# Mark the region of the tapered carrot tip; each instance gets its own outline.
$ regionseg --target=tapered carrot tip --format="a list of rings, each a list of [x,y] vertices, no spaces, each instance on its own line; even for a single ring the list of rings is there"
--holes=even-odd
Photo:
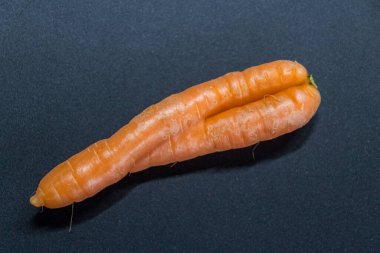
[[[38,207],[39,207],[43,206],[43,202],[41,198],[38,194],[36,194],[31,197],[30,198],[30,202],[33,206]]]

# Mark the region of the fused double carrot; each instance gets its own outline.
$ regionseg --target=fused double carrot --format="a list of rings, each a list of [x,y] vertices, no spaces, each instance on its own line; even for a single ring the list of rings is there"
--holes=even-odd
[[[186,160],[210,153],[249,146],[262,141],[272,139],[295,130],[306,124],[316,112],[320,102],[320,95],[313,81],[309,79],[307,71],[301,64],[290,61],[281,60],[249,68],[241,72],[232,72],[213,80],[192,87],[180,93],[172,95],[158,103],[149,107],[109,138],[97,142],[57,166],[42,179],[35,193],[30,199],[31,204],[37,207],[59,208],[89,198],[108,186],[118,181],[128,174],[136,172],[155,166]]]

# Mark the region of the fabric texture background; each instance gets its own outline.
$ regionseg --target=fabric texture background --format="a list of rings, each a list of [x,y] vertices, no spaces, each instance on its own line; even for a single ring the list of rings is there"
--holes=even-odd
[[[377,0],[337,1],[167,1],[112,1],[108,0],[78,1],[16,0],[0,3],[0,188],[1,209],[0,252],[11,252],[380,252],[379,208],[380,204],[380,85],[379,80],[380,6]],[[296,60],[307,67],[319,86],[322,102],[316,117],[305,127],[293,133],[259,145],[252,156],[252,147],[210,155],[174,165],[156,168],[128,177],[89,200],[75,205],[72,231],[68,234],[71,208],[39,211],[27,202],[44,174],[57,164],[96,141],[109,136],[148,106],[172,94],[226,73],[278,59]]]

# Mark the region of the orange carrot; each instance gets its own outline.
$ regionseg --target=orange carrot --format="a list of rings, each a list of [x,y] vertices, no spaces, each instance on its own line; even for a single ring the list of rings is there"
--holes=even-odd
[[[126,174],[136,172],[154,166],[167,164],[192,158],[214,152],[250,146],[260,141],[269,140],[290,132],[306,124],[316,112],[320,102],[320,95],[315,85],[310,82],[306,69],[299,63],[281,60],[249,68],[241,72],[232,72],[216,79],[192,87],[180,93],[171,96],[148,108],[109,138],[98,142],[60,164],[48,173],[41,181],[34,196],[29,199],[33,206],[45,206],[49,208],[57,208],[81,201],[94,195],[106,187],[122,179]]]

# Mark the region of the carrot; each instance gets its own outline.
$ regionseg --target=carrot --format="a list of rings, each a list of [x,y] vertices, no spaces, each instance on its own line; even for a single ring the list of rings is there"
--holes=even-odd
[[[180,93],[173,95],[146,109],[109,138],[96,142],[83,151],[73,156],[50,171],[41,181],[34,196],[30,197],[30,203],[37,207],[59,208],[89,198],[108,186],[118,181],[128,174],[140,171],[153,166],[162,165],[185,160],[210,153],[249,146],[261,141],[272,139],[301,127],[308,122],[315,113],[320,103],[320,95],[314,83],[309,80],[307,70],[299,63],[281,60],[249,68],[241,72],[232,72],[213,80],[192,87]]]

